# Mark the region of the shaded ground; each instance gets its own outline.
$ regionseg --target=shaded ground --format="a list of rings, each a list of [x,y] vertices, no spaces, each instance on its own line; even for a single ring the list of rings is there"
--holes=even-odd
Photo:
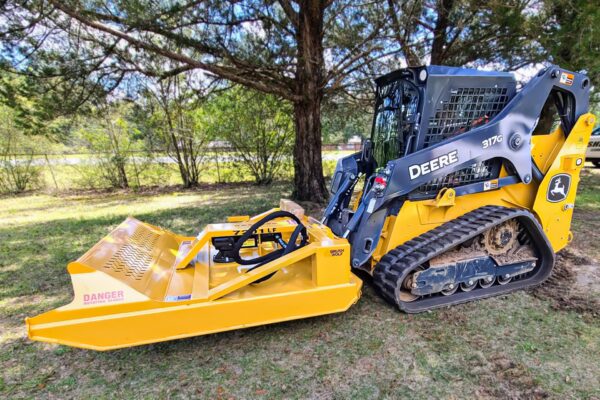
[[[576,311],[580,313],[589,313],[592,317],[597,318],[600,314],[600,269],[597,262],[584,256],[578,255],[571,249],[565,249],[558,254],[553,273],[547,281],[543,285],[532,290],[532,294],[536,297],[543,299],[549,300],[555,309]]]
[[[600,322],[598,318],[600,239],[600,174],[586,172],[573,223],[575,238],[568,250],[560,254],[556,275],[541,288],[417,315],[401,314],[383,302],[366,282],[361,300],[346,313],[103,353],[27,341],[23,322],[24,316],[37,314],[70,301],[71,291],[65,263],[79,256],[129,214],[184,234],[194,234],[206,223],[220,221],[243,210],[253,214],[277,204],[279,198],[290,195],[285,184],[259,190],[252,186],[206,187],[200,192],[89,193],[56,197],[36,194],[0,200],[0,398],[247,398],[518,398],[600,398]]]

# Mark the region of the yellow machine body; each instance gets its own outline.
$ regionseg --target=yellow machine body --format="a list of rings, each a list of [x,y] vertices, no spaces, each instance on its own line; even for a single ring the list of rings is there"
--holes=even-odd
[[[216,263],[212,260],[216,250],[212,244],[212,238],[237,235],[245,231],[258,219],[280,209],[274,209],[255,217],[232,217],[228,223],[208,225],[197,237],[180,236],[164,229],[129,218],[77,260],[68,265],[74,291],[74,299],[70,304],[26,320],[30,339],[97,350],[107,350],[212,333],[344,311],[359,299],[362,281],[349,271],[349,242],[334,236],[328,228],[317,221],[303,215],[303,210],[292,202],[282,201],[282,209],[291,210],[300,217],[307,230],[309,241],[306,246],[250,271],[235,263]],[[277,219],[261,227],[262,232],[279,233],[286,241],[296,226],[293,220]],[[241,256],[250,257],[271,252],[277,244],[266,242],[242,249]],[[268,280],[257,282],[273,273]]]
[[[566,246],[573,237],[570,229],[580,172],[584,165],[586,149],[595,121],[594,114],[584,114],[579,119],[566,139],[561,127],[546,135],[536,135],[532,137],[532,158],[545,177],[543,182],[526,184],[522,183],[503,187],[499,189],[456,197],[453,189],[442,190],[435,200],[406,201],[397,216],[390,216],[386,220],[379,243],[371,259],[371,269],[388,252],[409,240],[449,221],[484,206],[493,205],[532,210],[540,223],[553,248],[554,252],[558,252]],[[551,178],[560,173],[570,174],[571,178],[571,188],[564,203],[551,203],[545,200]],[[507,176],[504,169],[500,176]]]

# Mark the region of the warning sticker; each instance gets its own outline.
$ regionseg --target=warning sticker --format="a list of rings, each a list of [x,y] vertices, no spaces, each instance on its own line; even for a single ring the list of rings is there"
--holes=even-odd
[[[498,188],[498,180],[492,180],[484,182],[484,191],[486,191],[496,189]]]
[[[83,305],[92,305],[108,303],[121,302],[125,300],[124,291],[122,290],[116,290],[112,291],[87,293],[83,294]]]
[[[560,78],[560,83],[565,85],[570,86],[573,84],[574,79],[574,75],[566,72],[562,72]]]
[[[170,296],[166,296],[165,298],[165,302],[171,302],[182,301],[191,299],[191,294],[186,294],[188,295]]]

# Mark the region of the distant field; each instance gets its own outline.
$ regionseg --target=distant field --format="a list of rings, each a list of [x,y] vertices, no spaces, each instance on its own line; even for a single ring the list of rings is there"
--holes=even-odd
[[[346,313],[103,353],[27,341],[23,318],[70,302],[71,288],[65,264],[78,257],[131,213],[142,220],[186,234],[195,235],[206,223],[221,221],[228,215],[259,212],[277,204],[279,198],[289,196],[291,188],[281,183],[265,189],[250,185],[209,185],[195,191],[153,190],[104,192],[76,192],[66,195],[31,194],[0,199],[0,398],[215,398],[219,399],[278,398],[546,398],[600,398],[600,175],[597,170],[585,170],[573,224],[575,241],[559,258],[557,274],[542,288],[417,315],[402,314],[380,300],[367,280],[361,300]]]
[[[99,160],[90,155],[50,155],[47,159],[43,156],[36,156],[33,160],[33,165],[41,171],[40,189],[57,192],[68,190],[91,189],[102,189],[108,187],[108,183],[102,179],[102,174],[98,166]],[[144,161],[143,157],[137,156],[127,166],[129,182],[132,187],[161,186],[179,185],[182,183],[176,162],[167,156],[158,154],[155,158],[149,161]],[[252,182],[254,178],[248,168],[232,153],[219,153],[218,155],[209,154],[201,165],[200,182],[205,183],[223,183]],[[337,160],[341,157],[351,154],[351,151],[323,151],[323,166],[325,175],[329,176],[333,173]],[[293,166],[291,160],[287,160],[277,174],[276,180],[293,180]],[[15,162],[25,162],[25,158],[21,158]]]

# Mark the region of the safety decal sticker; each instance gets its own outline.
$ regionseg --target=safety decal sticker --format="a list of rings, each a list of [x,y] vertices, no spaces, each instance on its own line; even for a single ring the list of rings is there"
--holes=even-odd
[[[553,176],[548,187],[547,198],[548,201],[553,203],[560,202],[566,199],[569,192],[571,180],[571,176],[567,174],[558,174]]]
[[[170,296],[166,296],[165,299],[166,302],[171,302],[187,300],[191,299],[191,294],[186,294],[188,295]]]
[[[488,190],[498,189],[498,180],[496,179],[494,180],[487,181],[483,183],[484,187],[484,191],[490,191]]]
[[[369,201],[367,209],[367,213],[372,213],[374,211],[376,203],[376,199],[374,198],[373,198]]]
[[[574,75],[566,72],[562,72],[560,78],[560,83],[565,85],[570,86],[573,84],[574,79]]]
[[[92,305],[109,303],[120,302],[124,301],[125,296],[123,290],[117,290],[115,291],[97,292],[91,293],[87,293],[83,295],[83,305]]]

